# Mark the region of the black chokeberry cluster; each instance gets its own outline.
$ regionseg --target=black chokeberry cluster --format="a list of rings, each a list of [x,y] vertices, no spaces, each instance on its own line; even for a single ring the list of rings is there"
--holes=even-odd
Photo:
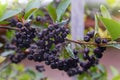
[[[11,27],[15,27],[18,21],[16,18],[13,18],[9,20],[10,24]]]
[[[14,19],[11,22],[11,26],[16,26],[19,30],[15,32],[15,36],[11,42],[11,44],[6,44],[5,48],[11,50],[15,50],[15,54],[10,55],[9,57],[12,63],[17,63],[21,62],[24,59],[26,58],[31,61],[40,62],[45,62],[45,64],[50,66],[52,69],[56,69],[64,71],[70,76],[75,76],[73,75],[81,74],[87,71],[93,66],[97,65],[99,61],[100,57],[101,59],[103,55],[103,53],[106,49],[106,47],[101,46],[101,44],[105,44],[108,42],[107,39],[102,39],[99,37],[94,37],[94,31],[89,32],[85,35],[84,40],[84,42],[89,43],[90,41],[94,42],[94,47],[95,47],[91,55],[91,49],[89,49],[89,46],[85,45],[85,46],[82,50],[83,54],[82,55],[82,59],[81,59],[78,57],[81,52],[81,51],[74,49],[73,48],[73,52],[75,56],[73,59],[73,57],[65,58],[60,58],[62,49],[67,45],[66,37],[70,32],[68,28],[66,27],[61,26],[57,24],[49,23],[53,25],[48,26],[48,28],[41,30],[36,30],[39,28],[32,28],[29,22],[22,23]],[[45,71],[44,66],[41,66],[37,65],[36,68],[39,72],[41,72]],[[39,16],[38,16],[35,18],[37,22],[41,22],[46,20]],[[46,18],[49,18],[50,20],[50,16],[46,14]]]
[[[18,28],[18,31],[15,32],[15,37],[12,39],[11,44],[6,44],[5,49],[11,50],[15,50],[16,54],[14,54],[10,55],[10,60],[14,63],[19,63],[20,62],[27,57],[27,55],[24,50],[30,47],[30,46],[33,42],[35,37],[36,37],[36,29],[31,27],[30,28],[30,23],[28,22],[25,23],[19,22],[16,23],[16,28]]]
[[[94,39],[94,31],[90,31],[92,32],[89,32],[85,35],[84,40],[86,42],[94,41],[92,42],[96,43],[92,45],[95,45],[96,48],[94,50],[93,48],[92,55],[90,49],[89,50],[89,46],[86,46],[83,50],[83,55],[82,53],[83,59],[82,60],[80,59],[75,60],[77,61],[73,61],[74,65],[71,64],[73,63],[71,62],[68,64],[66,65],[70,65],[69,64],[72,65],[72,66],[72,67],[68,69],[67,73],[69,76],[73,76],[77,74],[80,74],[87,71],[93,66],[97,65],[99,63],[99,59],[102,58],[103,54],[103,53],[106,49],[106,47],[103,47],[99,45],[102,44],[106,44],[108,42],[107,39],[102,39],[99,37],[95,37]],[[73,50],[73,52],[75,56],[78,55],[79,51],[77,50]]]
[[[35,34],[36,36],[36,32],[35,28],[30,27],[30,23],[28,22],[24,23],[24,25],[20,22],[18,22],[16,26],[20,29],[20,30],[15,33],[15,41],[16,39],[15,43],[16,41],[16,46],[22,48],[26,48],[30,47],[30,44],[34,41],[32,40],[36,37]]]

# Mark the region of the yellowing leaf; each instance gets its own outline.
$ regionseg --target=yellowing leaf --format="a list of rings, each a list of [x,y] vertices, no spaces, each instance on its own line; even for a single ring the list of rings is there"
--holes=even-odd
[[[6,58],[7,57],[0,56],[0,63],[2,63]]]
[[[98,28],[98,33],[101,38],[111,38],[109,34],[108,36],[108,31],[106,30],[104,31],[100,28]]]

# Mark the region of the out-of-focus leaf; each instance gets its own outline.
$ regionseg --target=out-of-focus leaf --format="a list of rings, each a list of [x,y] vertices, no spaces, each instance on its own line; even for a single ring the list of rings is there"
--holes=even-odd
[[[0,17],[3,15],[6,10],[7,4],[1,4],[0,2]]]
[[[44,16],[44,12],[43,11],[39,9],[40,10],[38,10],[33,14],[36,16],[40,15],[38,16]]]
[[[78,80],[92,80],[92,79],[89,74],[85,73],[81,74],[80,74],[77,79]]]
[[[66,19],[66,20],[61,21],[63,22],[57,23],[59,27],[60,26],[62,27],[68,24],[69,20],[70,19]]]
[[[6,58],[7,57],[0,56],[0,63],[2,63]]]
[[[0,21],[2,21],[6,19],[16,15],[20,13],[22,10],[23,9],[19,8],[15,10],[7,10],[4,14],[0,19]]]
[[[38,80],[44,77],[45,76],[41,73],[36,73],[36,77],[35,80]]]
[[[27,74],[23,73],[22,75],[18,76],[18,80],[32,80],[29,74]]]
[[[42,0],[31,0],[27,5],[25,9],[25,11],[26,13],[33,9],[38,8],[40,7],[41,1]]]
[[[98,29],[99,27],[97,14],[95,14],[95,36],[98,32]]]
[[[109,6],[114,6],[114,4],[115,4],[117,0],[106,0],[106,2],[107,2]]]
[[[101,74],[100,73],[96,73],[92,72],[92,76],[93,80],[97,79],[101,77]]]
[[[24,19],[26,20],[30,18],[29,17],[37,11],[37,10],[38,9],[34,8],[32,9],[24,15]]]
[[[67,51],[72,58],[75,58],[75,56],[71,48],[71,45],[69,43],[67,47],[65,47]]]
[[[113,41],[111,42],[116,44],[112,44],[106,46],[114,47],[115,48],[120,49],[120,44],[117,44],[117,42]]]
[[[33,14],[40,8],[46,6],[52,2],[54,0],[31,0],[28,4],[26,8],[25,9],[25,14],[24,18],[27,19]]]
[[[106,71],[104,66],[102,65],[97,65],[97,68],[103,73],[107,72]]]
[[[31,75],[35,77],[36,77],[36,73],[30,69],[29,70],[28,68],[26,72]]]
[[[15,31],[13,30],[8,30],[6,33],[6,37],[8,41],[11,41],[12,39],[15,34],[14,35]]]
[[[0,43],[0,48],[4,46],[2,45],[4,44]]]
[[[8,51],[4,51],[6,52],[1,53],[1,56],[5,56],[3,57],[10,55],[8,54],[12,54],[16,51],[10,50]]]
[[[114,40],[120,37],[120,23],[111,19],[100,17],[100,18],[102,22],[103,23],[110,34],[112,39]]]
[[[61,58],[65,58],[66,59],[70,57],[68,51],[67,53],[66,49],[63,49],[60,56]]]
[[[57,14],[57,21],[61,21],[60,20],[62,16],[63,15],[70,4],[71,1],[69,0],[64,0],[62,1],[61,1],[57,8],[56,12]]]
[[[118,75],[113,77],[112,80],[120,80],[120,74]]]
[[[112,72],[113,75],[115,76],[119,75],[119,73],[117,69],[115,67],[111,66],[110,68]]]
[[[47,10],[50,16],[54,22],[56,21],[57,17],[56,10],[52,5],[48,5],[47,8]]]
[[[27,19],[35,12],[36,12],[39,7],[40,9],[41,1],[43,0],[31,0],[28,4],[25,9],[25,14],[24,18]]]
[[[107,8],[103,5],[100,6],[101,13],[104,18],[108,18],[111,19],[111,17],[109,11],[108,12]]]
[[[0,25],[5,25],[11,23],[7,21],[2,21],[1,20]]]
[[[19,72],[24,72],[24,66],[23,65],[19,65],[19,66],[15,64],[12,64],[13,68]]]

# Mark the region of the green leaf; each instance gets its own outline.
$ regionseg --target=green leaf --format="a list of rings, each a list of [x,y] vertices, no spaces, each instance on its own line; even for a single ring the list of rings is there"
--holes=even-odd
[[[96,79],[101,77],[101,74],[100,73],[96,73],[92,72],[92,76],[93,80],[97,80]]]
[[[41,0],[31,0],[27,5],[25,9],[25,12],[29,12],[31,10],[35,8],[39,8],[41,3]]]
[[[6,12],[5,13],[0,19],[0,21],[2,21],[6,19],[16,15],[20,13],[22,10],[20,7],[19,9],[13,10],[9,10]]]
[[[108,18],[111,19],[111,17],[109,11],[108,12],[107,8],[103,5],[100,6],[101,13],[104,18]]]
[[[118,0],[107,0],[105,1],[109,4],[108,5],[112,7],[112,6],[116,6],[115,5],[117,1]]]
[[[62,16],[63,15],[70,4],[71,1],[69,0],[64,0],[62,1],[61,1],[57,8],[56,12],[57,14],[57,21],[61,21],[60,20]]]
[[[36,72],[36,78],[33,80],[38,80],[44,77],[44,75],[43,74],[38,72],[37,74]]]
[[[7,6],[7,4],[1,4],[0,2],[0,17],[3,15],[6,10]]]
[[[1,20],[0,25],[5,25],[11,23],[7,21],[2,21]]]
[[[28,18],[38,10],[35,8],[32,9],[25,14],[24,17],[25,20],[30,19]]]
[[[102,65],[97,65],[97,68],[103,73],[107,72],[106,71],[104,66]]]
[[[58,26],[59,26],[63,27],[69,23],[69,19],[64,20],[62,22],[58,23],[57,22]]]
[[[30,75],[28,74],[23,73],[22,75],[18,76],[20,78],[17,80],[32,80]]]
[[[11,41],[14,35],[15,35],[15,31],[13,30],[8,30],[6,33],[7,40],[10,41]]]
[[[88,73],[84,73],[80,74],[77,78],[77,80],[92,80],[92,79]]]
[[[0,56],[0,63],[2,63],[6,58],[7,57]]]
[[[12,54],[16,51],[10,50],[8,51],[4,51],[6,52],[1,53],[1,56],[5,56],[3,57],[10,55],[8,54]]]
[[[110,34],[113,40],[114,40],[120,37],[120,23],[118,23],[118,22],[111,19],[100,17],[99,17],[104,25],[105,25],[106,28]]]
[[[0,48],[4,46],[2,45],[4,44],[0,43]]]
[[[47,8],[47,10],[50,16],[54,22],[56,21],[57,17],[55,6],[54,8],[52,5],[48,5]]]
[[[75,58],[75,56],[71,48],[71,45],[69,43],[67,47],[65,47],[67,51],[72,58]]]
[[[95,14],[95,36],[98,32],[98,29],[99,27],[97,14]]]
[[[30,69],[27,69],[27,73],[31,75],[32,76],[36,77],[36,73]]]
[[[25,17],[24,15],[25,20],[29,18],[32,14],[36,12],[39,7],[40,9],[41,1],[42,0],[31,0],[28,4],[25,9]]]
[[[44,0],[31,0],[28,4],[26,8],[25,9],[25,14],[24,18],[27,19],[33,14],[40,8],[45,6],[51,3],[53,1],[47,1],[50,2],[45,4],[46,1]]]
[[[120,75],[116,75],[118,76],[114,76],[112,80],[120,80]]]
[[[13,68],[17,70],[19,72],[24,72],[24,65],[22,65],[20,64],[19,66],[15,64],[12,64]]]
[[[115,67],[111,66],[110,68],[112,72],[113,75],[115,76],[119,75],[119,73],[117,69]]]
[[[119,49],[120,49],[120,44],[119,44],[115,41],[113,41],[111,42],[116,44],[110,44],[106,46],[108,46],[113,47]]]

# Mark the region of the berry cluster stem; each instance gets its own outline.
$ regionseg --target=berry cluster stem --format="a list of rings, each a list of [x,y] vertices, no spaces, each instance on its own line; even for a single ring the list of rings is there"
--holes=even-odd
[[[6,29],[15,30],[19,31],[19,29],[18,28],[14,28],[6,26],[7,27],[3,26],[5,27],[1,26],[0,27],[2,29]]]
[[[82,44],[86,45],[84,44],[93,45],[97,46],[97,45],[101,46],[105,46],[115,44],[120,44],[120,42],[110,42],[106,43],[102,44],[104,43],[98,44],[97,44],[94,42],[90,42],[78,41],[73,40],[69,39],[67,39],[65,40],[71,42],[76,43],[82,45]]]

